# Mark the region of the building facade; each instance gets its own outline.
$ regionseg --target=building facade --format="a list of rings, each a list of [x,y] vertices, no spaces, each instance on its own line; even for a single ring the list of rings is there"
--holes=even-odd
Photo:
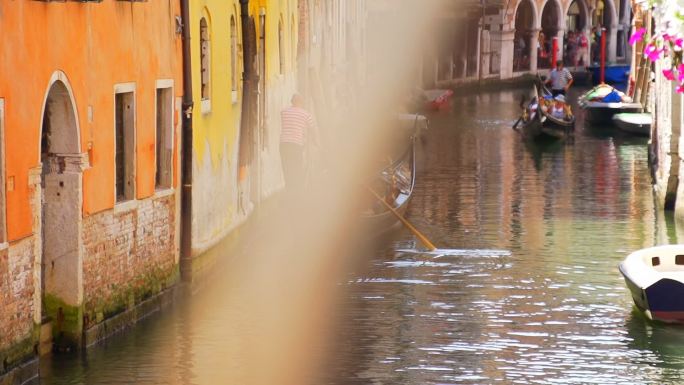
[[[25,0],[0,3],[0,31],[4,37],[0,52],[0,212],[0,376],[41,351],[81,349],[138,319],[137,310],[178,281],[184,224],[189,223],[190,264],[240,226],[260,204],[284,187],[279,150],[280,114],[296,91],[307,95],[311,104],[320,95],[334,95],[350,81],[362,82],[365,71],[353,62],[365,55],[365,0],[249,0],[245,19],[241,0],[189,0],[188,20],[184,20],[181,0],[129,1],[111,0],[72,2]],[[188,132],[191,139],[190,215],[182,209],[183,155]],[[189,31],[189,56],[184,56],[183,32]],[[183,120],[191,122],[191,131],[184,130]],[[325,99],[331,111],[336,99]],[[192,93],[191,104],[182,98]]]
[[[0,213],[0,356],[5,370],[38,350],[39,337],[50,338],[62,349],[78,348],[103,336],[98,325],[168,287],[178,278],[178,174],[179,98],[182,94],[180,50],[181,45],[174,16],[179,13],[177,1],[141,2],[114,1],[92,2],[59,2],[21,1],[0,3],[0,30],[4,38],[0,51],[0,160],[1,164]]]
[[[631,49],[628,43],[631,27],[632,9],[630,0],[516,0],[506,1],[488,0],[486,1],[470,1],[455,8],[453,2],[445,1],[437,19],[441,32],[426,49],[420,74],[420,82],[426,86],[443,85],[487,79],[507,79],[528,74],[544,73],[550,69],[554,39],[558,59],[566,61],[566,66],[578,71],[598,62],[600,55],[600,33],[605,34],[607,63],[630,62]],[[576,46],[567,51],[569,41],[581,35],[587,38],[587,47],[583,48]]]

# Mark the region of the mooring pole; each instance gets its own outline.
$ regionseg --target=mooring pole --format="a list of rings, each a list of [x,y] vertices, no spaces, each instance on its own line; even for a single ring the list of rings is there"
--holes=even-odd
[[[601,48],[600,67],[601,65],[600,72],[600,82],[601,84],[605,83],[605,78],[606,56],[606,29],[602,27],[601,30],[602,31],[601,36]]]

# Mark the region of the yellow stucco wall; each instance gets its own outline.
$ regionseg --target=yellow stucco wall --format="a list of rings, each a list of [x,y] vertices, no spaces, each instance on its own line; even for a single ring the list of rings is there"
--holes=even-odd
[[[261,11],[265,12],[266,28],[266,96],[267,134],[263,144],[256,153],[255,163],[246,173],[248,179],[238,182],[238,159],[242,93],[242,33],[239,0],[192,0],[190,12],[191,16],[190,25],[192,52],[191,63],[192,67],[194,108],[193,122],[193,247],[196,255],[217,242],[244,219],[253,207],[249,204],[245,205],[243,200],[252,198],[256,195],[266,196],[275,191],[281,183],[281,172],[278,148],[279,128],[279,111],[286,106],[294,87],[297,32],[297,0],[250,0],[250,12],[256,23],[257,45],[261,44],[259,37]],[[202,100],[200,22],[202,17],[207,19],[210,38],[210,110],[207,102]],[[230,21],[231,15],[235,18],[238,34],[238,91],[235,99],[232,91],[231,76],[231,44]],[[284,74],[280,69],[278,24],[282,16]],[[263,190],[256,194],[245,189],[254,189],[258,184]],[[261,177],[261,184],[252,183],[252,178]],[[243,205],[238,205],[238,195],[242,195]]]
[[[229,148],[235,143],[239,129],[241,102],[241,94],[242,52],[239,5],[238,1],[222,0],[196,0],[191,2],[191,19],[190,23],[192,44],[193,93],[195,105],[193,117],[193,135],[195,159],[200,163],[205,157],[205,151],[210,150],[210,158],[215,168],[218,163],[226,140]],[[200,67],[200,21],[201,17],[206,17],[209,25],[210,43],[211,110],[206,113],[202,111]],[[231,75],[231,41],[230,22],[231,16],[235,18],[238,37],[238,87],[237,100],[233,102]]]

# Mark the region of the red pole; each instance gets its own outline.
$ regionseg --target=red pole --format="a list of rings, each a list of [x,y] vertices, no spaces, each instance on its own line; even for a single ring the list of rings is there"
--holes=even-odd
[[[552,48],[551,67],[552,69],[556,68],[558,49],[558,38],[554,37],[552,41]]]
[[[605,83],[605,77],[606,55],[606,29],[602,27],[601,32],[601,44],[600,65],[601,65],[600,72],[600,81],[602,84]]]

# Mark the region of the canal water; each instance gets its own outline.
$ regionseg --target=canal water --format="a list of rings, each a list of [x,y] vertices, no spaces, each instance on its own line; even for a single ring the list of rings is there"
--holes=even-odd
[[[387,242],[358,257],[353,269],[337,282],[342,298],[326,308],[334,320],[334,339],[321,346],[311,341],[301,341],[302,350],[313,349],[326,357],[318,384],[684,384],[684,328],[650,323],[632,309],[632,302],[616,266],[629,252],[652,245],[684,241],[684,228],[655,209],[647,158],[647,140],[624,135],[610,128],[583,127],[580,110],[574,139],[541,145],[527,144],[511,126],[519,112],[517,105],[522,89],[456,96],[450,109],[429,114],[431,124],[421,143],[416,190],[407,216],[438,248],[451,249],[450,253],[434,254],[414,252],[421,246],[407,230],[395,231]],[[41,384],[257,384],[259,367],[247,362],[254,357],[254,344],[267,344],[249,319],[244,319],[244,304],[220,310],[211,304],[225,303],[227,297],[260,299],[239,284],[252,274],[249,267],[235,268],[222,278],[222,291],[205,288],[202,300],[185,299],[127,333],[93,349],[79,359],[58,357],[42,361]],[[285,273],[282,282],[269,284],[287,289],[295,279]],[[287,335],[292,326],[285,325],[275,334]],[[228,378],[226,372],[242,373]]]

